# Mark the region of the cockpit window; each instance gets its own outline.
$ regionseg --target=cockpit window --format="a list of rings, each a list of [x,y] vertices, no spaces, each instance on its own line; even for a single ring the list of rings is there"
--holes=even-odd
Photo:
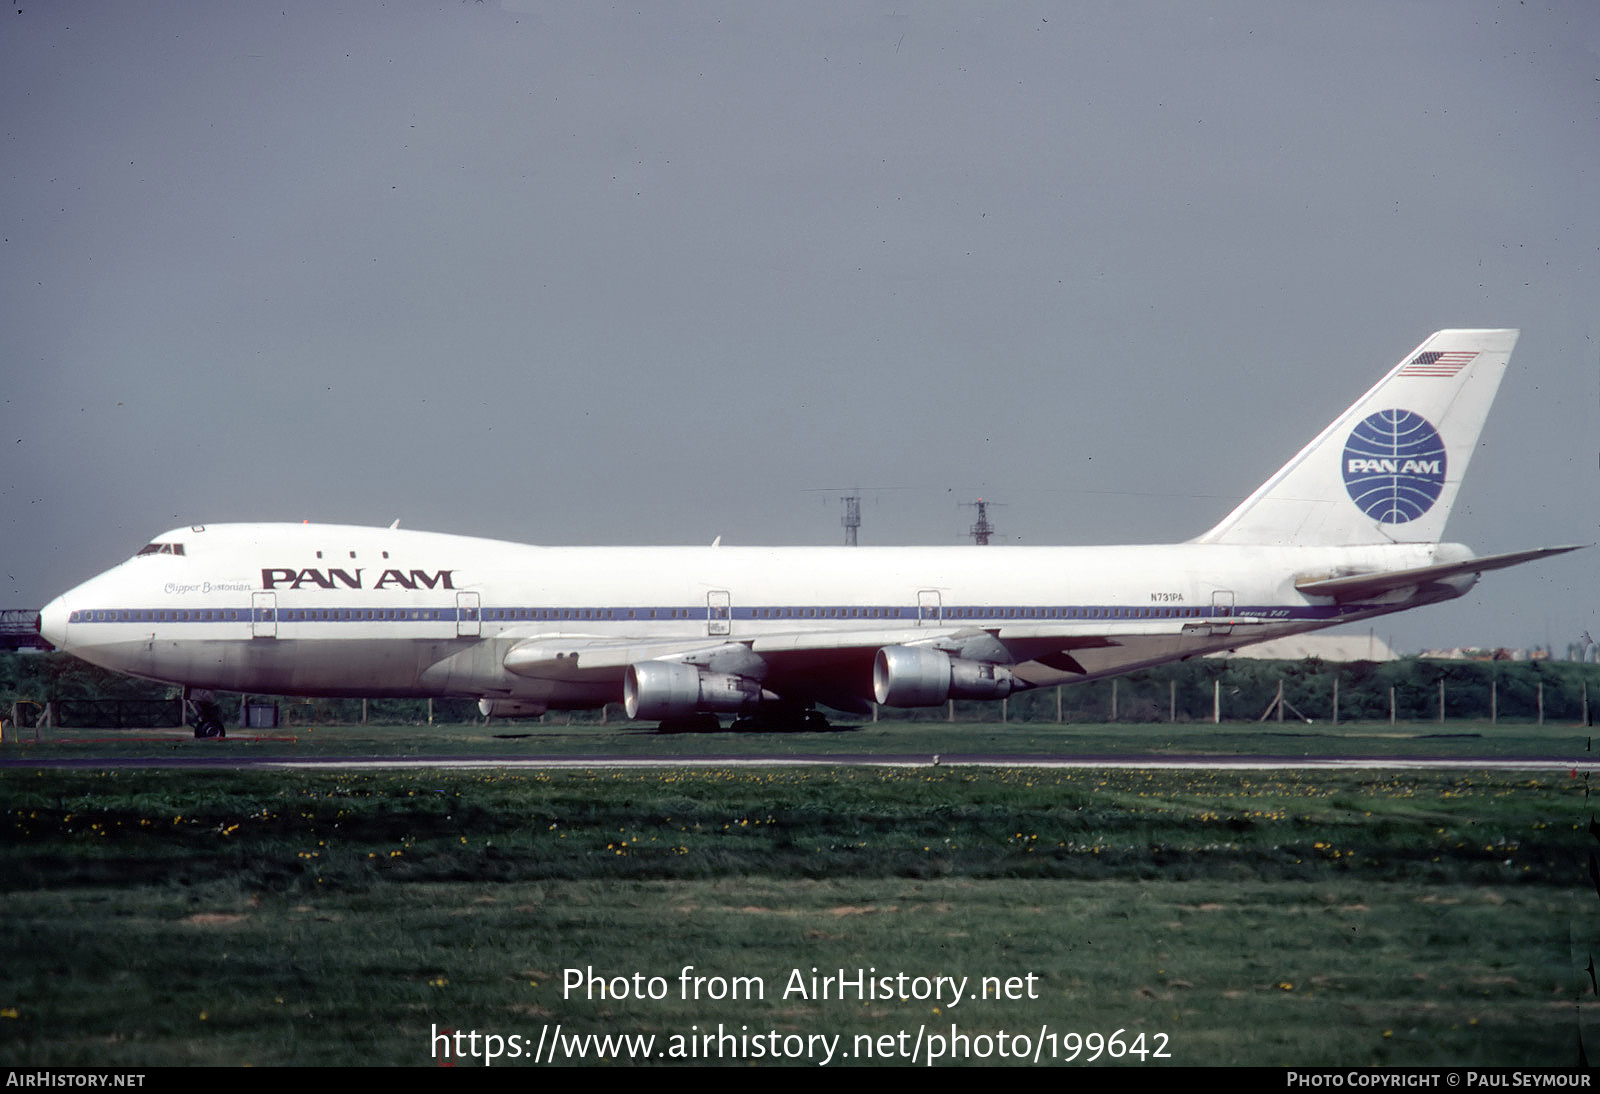
[[[183,543],[167,543],[153,542],[140,549],[137,553],[138,556],[157,554],[184,555],[185,549]]]

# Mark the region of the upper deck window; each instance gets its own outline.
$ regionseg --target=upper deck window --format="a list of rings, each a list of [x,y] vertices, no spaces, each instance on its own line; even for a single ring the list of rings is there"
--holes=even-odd
[[[180,543],[167,543],[153,542],[140,549],[137,553],[138,556],[154,554],[185,555],[184,545]]]

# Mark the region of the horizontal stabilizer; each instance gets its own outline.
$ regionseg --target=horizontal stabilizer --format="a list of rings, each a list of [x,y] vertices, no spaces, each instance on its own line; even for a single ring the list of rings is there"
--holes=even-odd
[[[1399,589],[1413,587],[1467,574],[1475,574],[1508,567],[1529,561],[1581,549],[1585,545],[1569,545],[1528,550],[1481,557],[1463,561],[1402,570],[1297,580],[1295,588],[1306,595],[1331,597],[1339,601],[1362,601]]]

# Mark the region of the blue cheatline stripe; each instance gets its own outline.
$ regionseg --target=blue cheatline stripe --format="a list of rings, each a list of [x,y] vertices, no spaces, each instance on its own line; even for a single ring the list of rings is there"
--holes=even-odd
[[[1242,606],[1225,612],[1209,607],[1144,607],[1104,605],[1064,605],[946,606],[941,610],[899,606],[834,605],[713,608],[702,605],[687,607],[484,607],[328,608],[84,609],[71,612],[68,623],[347,623],[478,622],[495,623],[550,622],[714,622],[723,620],[768,623],[849,622],[969,624],[987,626],[1012,623],[1165,620],[1205,621],[1220,618],[1257,618],[1287,621],[1329,620],[1363,609],[1360,605]]]

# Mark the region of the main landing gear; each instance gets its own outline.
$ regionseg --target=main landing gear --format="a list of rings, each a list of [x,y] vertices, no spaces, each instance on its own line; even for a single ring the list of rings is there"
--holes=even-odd
[[[784,704],[768,704],[762,703],[754,712],[735,719],[730,728],[736,732],[822,732],[832,727],[826,717],[816,709],[795,707]]]
[[[728,728],[733,732],[823,732],[831,729],[830,723],[820,711],[784,703],[761,703],[755,709],[737,716]],[[715,713],[699,712],[693,714],[665,719],[660,722],[658,731],[662,733],[707,733],[720,732],[722,728],[719,717]]]

